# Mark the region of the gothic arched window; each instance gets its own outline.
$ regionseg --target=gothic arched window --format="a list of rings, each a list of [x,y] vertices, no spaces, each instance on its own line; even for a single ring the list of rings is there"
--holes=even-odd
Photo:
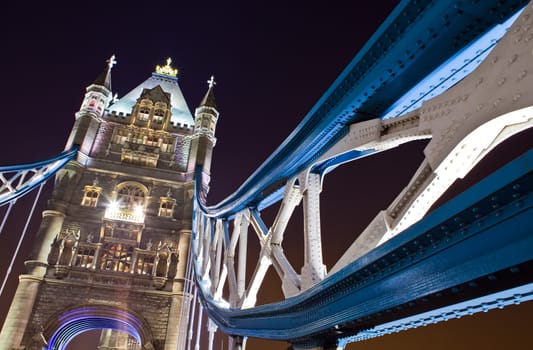
[[[147,121],[149,117],[150,111],[150,109],[146,107],[141,107],[138,114],[138,120],[143,121]]]
[[[74,265],[77,266],[90,269],[91,268],[93,268],[93,264],[95,255],[95,249],[91,247],[79,247],[77,253]]]
[[[152,275],[153,268],[155,259],[155,252],[154,255],[150,255],[146,256],[144,255],[140,255],[137,260],[137,267],[136,274],[145,275]]]
[[[146,139],[146,143],[145,143],[147,146],[158,147],[159,145],[160,140],[159,137],[155,136],[148,136]]]
[[[151,110],[153,105],[152,103],[153,102],[148,99],[144,99],[140,101],[140,104],[137,116],[137,120],[145,122],[148,121]]]
[[[140,206],[144,208],[146,196],[147,196],[147,188],[143,185],[139,183],[131,182],[124,182],[117,186],[117,203],[119,208],[122,209],[136,210]]]
[[[159,125],[163,124],[165,112],[163,110],[159,109],[158,109],[154,111],[153,123],[159,124]]]
[[[161,143],[161,147],[160,147],[162,152],[171,152],[173,151],[173,147],[175,140],[171,138],[164,138],[166,139],[162,139]]]
[[[129,272],[130,270],[132,254],[133,254],[133,248],[119,243],[106,243],[103,248],[102,256],[100,260],[101,262],[100,269],[102,270],[124,272]]]
[[[118,185],[112,196],[112,199],[105,213],[105,217],[109,219],[136,222],[143,222],[145,216],[144,211],[148,193],[148,189],[143,185],[137,182],[127,181]]]
[[[99,195],[101,191],[101,187],[96,186],[92,185],[94,186],[85,186],[83,199],[82,200],[81,205],[86,206],[96,207],[98,201]]]
[[[172,217],[175,204],[175,199],[167,197],[162,197],[161,199],[159,211],[158,216],[163,217]]]

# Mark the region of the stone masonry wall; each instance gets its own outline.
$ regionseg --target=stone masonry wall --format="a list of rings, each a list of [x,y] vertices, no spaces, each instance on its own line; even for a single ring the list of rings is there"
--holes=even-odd
[[[88,284],[83,285],[60,281],[52,281],[48,280],[43,283],[36,301],[31,319],[31,323],[27,329],[23,342],[27,350],[42,350],[39,334],[49,321],[65,310],[78,306],[97,305],[105,305],[109,307],[116,307],[123,310],[130,310],[141,316],[147,322],[153,337],[152,344],[156,350],[163,349],[167,330],[168,321],[172,298],[172,294],[167,292],[153,291],[133,291],[120,286],[114,287],[100,286]]]

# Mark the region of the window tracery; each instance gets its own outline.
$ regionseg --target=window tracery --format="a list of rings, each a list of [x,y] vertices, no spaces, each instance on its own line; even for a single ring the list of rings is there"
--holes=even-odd
[[[146,107],[141,107],[138,114],[138,120],[143,121],[147,121],[149,117],[150,111],[150,109]]]
[[[89,269],[93,268],[94,261],[95,257],[95,252],[96,252],[95,248],[94,248],[90,246],[80,246],[78,248],[74,266],[76,266]]]
[[[94,185],[90,186],[85,186],[84,190],[84,194],[81,203],[81,205],[85,206],[96,207],[97,205],[99,196],[101,192],[102,188]]]
[[[106,243],[103,247],[100,269],[105,271],[128,272],[130,271],[132,255],[133,255],[133,247],[121,244],[122,243]]]
[[[163,217],[172,217],[176,201],[175,199],[171,197],[171,193],[170,188],[169,190],[166,197],[160,197],[160,205],[159,209],[158,216]]]
[[[148,191],[148,189],[143,185],[139,183],[131,181],[127,181],[118,185],[116,190],[113,195],[113,199],[110,203],[106,211],[105,217],[110,219],[134,222],[144,222],[144,212]]]
[[[163,124],[164,119],[165,111],[161,110],[162,109],[159,109],[155,110],[152,122],[155,123],[159,125]]]
[[[120,209],[127,209],[134,210],[138,208],[139,206],[144,207],[147,191],[146,187],[140,184],[132,182],[125,182],[117,186],[117,201]]]

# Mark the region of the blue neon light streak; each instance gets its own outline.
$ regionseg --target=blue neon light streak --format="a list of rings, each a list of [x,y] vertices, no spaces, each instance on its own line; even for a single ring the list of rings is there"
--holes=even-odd
[[[90,306],[67,311],[59,317],[60,324],[51,337],[48,343],[47,350],[64,350],[70,341],[78,335],[87,331],[101,329],[109,329],[126,332],[135,339],[138,343],[142,345],[142,340],[139,331],[143,326],[141,322],[134,316],[129,313],[122,310],[114,309],[107,310],[107,315],[96,315]]]

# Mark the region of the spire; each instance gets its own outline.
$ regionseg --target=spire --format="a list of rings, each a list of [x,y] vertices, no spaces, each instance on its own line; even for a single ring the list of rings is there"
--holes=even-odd
[[[115,55],[113,54],[108,60],[106,60],[107,64],[107,68],[97,77],[93,83],[93,84],[98,85],[104,86],[106,88],[110,91],[111,91],[111,71],[112,67],[118,62],[115,59]]]
[[[200,103],[199,107],[209,107],[217,109],[216,108],[216,103],[213,90],[214,90],[214,85],[216,85],[216,83],[214,79],[214,75],[209,78],[211,79],[207,81],[209,87],[207,92],[206,94]]]

